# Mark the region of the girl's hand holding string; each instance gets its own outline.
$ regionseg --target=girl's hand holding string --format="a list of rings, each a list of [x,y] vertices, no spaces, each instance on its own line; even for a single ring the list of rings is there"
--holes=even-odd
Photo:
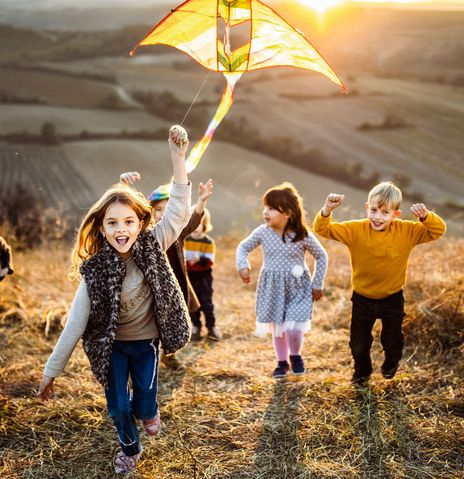
[[[42,378],[37,395],[37,396],[43,400],[48,400],[52,399],[54,394],[53,387],[53,383],[55,378],[52,378],[44,375]]]
[[[170,128],[168,140],[171,154],[171,158],[173,166],[173,181],[178,184],[188,184],[188,180],[185,162],[185,158],[189,144],[188,136],[186,130],[179,125],[175,125]]]
[[[323,290],[316,289],[312,289],[312,297],[313,301],[319,301],[323,296]]]
[[[243,268],[238,271],[240,277],[245,284],[249,284],[251,281],[251,272],[249,268]]]

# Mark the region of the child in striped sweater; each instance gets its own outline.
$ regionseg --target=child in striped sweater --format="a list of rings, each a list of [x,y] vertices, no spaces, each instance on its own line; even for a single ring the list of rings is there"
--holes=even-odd
[[[184,244],[188,275],[191,283],[201,305],[200,309],[191,314],[192,326],[192,340],[197,341],[201,338],[201,330],[202,324],[200,318],[202,310],[205,316],[206,327],[208,331],[208,338],[215,341],[219,340],[220,336],[215,324],[214,307],[212,299],[213,289],[213,285],[212,268],[214,263],[216,246],[214,240],[206,234],[212,230],[211,220],[209,211],[205,208],[204,213],[199,226],[185,239]]]

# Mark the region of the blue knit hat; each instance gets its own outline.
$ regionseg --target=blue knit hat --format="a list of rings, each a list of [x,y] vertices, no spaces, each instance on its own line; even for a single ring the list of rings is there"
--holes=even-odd
[[[155,189],[148,197],[148,201],[152,202],[153,201],[158,201],[166,199],[169,199],[170,195],[170,184],[166,184],[168,185],[162,185]]]

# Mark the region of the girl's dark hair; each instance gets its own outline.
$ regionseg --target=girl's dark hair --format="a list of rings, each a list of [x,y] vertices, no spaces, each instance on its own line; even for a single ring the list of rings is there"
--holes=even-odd
[[[305,220],[305,213],[303,205],[303,200],[294,185],[288,182],[283,183],[271,188],[265,192],[262,198],[263,204],[271,207],[283,213],[291,215],[282,234],[282,239],[285,243],[285,237],[288,230],[295,232],[295,237],[290,241],[295,242],[302,240],[308,236],[308,226]]]

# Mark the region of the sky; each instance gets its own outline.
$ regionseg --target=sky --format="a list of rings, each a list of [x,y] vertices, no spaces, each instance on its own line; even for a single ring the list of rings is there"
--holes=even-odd
[[[420,3],[429,4],[436,6],[460,6],[464,7],[464,0],[267,0],[270,4],[279,2],[293,2],[298,1],[303,4],[310,4],[327,5],[343,3],[381,3],[403,5],[412,5]],[[183,0],[90,0],[79,0],[78,4],[81,6],[86,5],[92,6],[99,5],[151,5],[156,4],[160,5],[165,4],[174,6],[183,2]],[[67,6],[76,6],[75,0],[0,0],[0,8],[3,6],[26,6],[32,9],[35,7],[50,7],[48,8]]]

